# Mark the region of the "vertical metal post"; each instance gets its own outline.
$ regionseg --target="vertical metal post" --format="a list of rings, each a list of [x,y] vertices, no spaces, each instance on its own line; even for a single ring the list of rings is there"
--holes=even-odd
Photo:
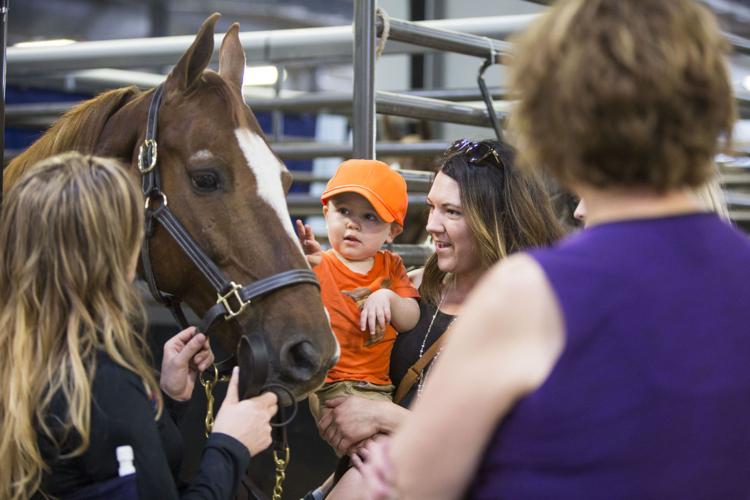
[[[168,24],[169,12],[167,4],[168,0],[149,0],[150,30],[150,37],[162,37],[168,35]]]
[[[4,149],[5,145],[4,141],[5,127],[5,107],[6,85],[6,55],[7,33],[8,8],[9,0],[0,0],[0,64],[1,68],[0,81],[0,91],[1,95],[0,104],[0,174],[4,170]],[[3,183],[3,176],[0,175],[0,208],[2,203]]]
[[[275,108],[272,112],[272,135],[274,142],[278,143],[281,142],[284,132],[284,117],[283,112]],[[274,85],[274,96],[276,99],[280,98],[283,83],[284,67],[282,66],[276,66],[277,72],[277,79]]]
[[[376,0],[355,0],[354,15],[354,51],[353,56],[354,78],[352,127],[353,141],[353,158],[375,159],[375,137],[376,139],[374,72],[375,68],[376,24],[375,14]]]

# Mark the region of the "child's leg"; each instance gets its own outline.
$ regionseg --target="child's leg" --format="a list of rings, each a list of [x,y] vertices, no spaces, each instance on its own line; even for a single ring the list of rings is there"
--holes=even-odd
[[[352,381],[349,390],[349,395],[359,396],[368,399],[392,401],[394,386],[391,384],[377,384],[361,381]]]
[[[322,416],[321,413],[321,404],[320,399],[317,393],[311,393],[308,397],[308,404],[312,415],[314,420],[317,424]]]
[[[327,500],[354,500],[365,499],[365,487],[364,479],[356,468],[351,467],[342,477],[326,497]]]

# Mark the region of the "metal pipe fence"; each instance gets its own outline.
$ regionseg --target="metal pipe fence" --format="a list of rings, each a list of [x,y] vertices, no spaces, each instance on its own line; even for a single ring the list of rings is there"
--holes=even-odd
[[[10,47],[7,54],[8,73],[14,75],[63,73],[81,69],[155,67],[174,64],[195,38],[190,35],[150,38],[81,42],[61,47],[30,47],[26,48]],[[353,59],[352,27],[348,25],[333,27],[241,32],[240,39],[250,64],[271,64],[310,60],[321,61],[340,61]],[[536,15],[516,15],[415,22],[419,26],[472,34],[482,37],[503,38],[524,28],[532,22]],[[413,54],[435,52],[429,47],[393,43],[386,47],[385,54]],[[223,34],[215,36],[215,47],[218,52]]]

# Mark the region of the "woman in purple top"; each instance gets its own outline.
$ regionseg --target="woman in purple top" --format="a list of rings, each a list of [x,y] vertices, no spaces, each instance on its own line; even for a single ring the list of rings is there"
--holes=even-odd
[[[710,12],[691,0],[558,0],[514,45],[509,85],[518,99],[512,119],[519,150],[532,165],[544,165],[559,181],[586,200],[587,228],[550,249],[510,257],[491,270],[470,296],[414,410],[392,438],[369,448],[367,464],[361,467],[376,497],[427,498],[630,499],[747,498],[750,493],[750,362],[750,244],[746,238],[704,207],[690,192],[710,176],[719,137],[729,137],[735,109],[725,61],[725,43]]]

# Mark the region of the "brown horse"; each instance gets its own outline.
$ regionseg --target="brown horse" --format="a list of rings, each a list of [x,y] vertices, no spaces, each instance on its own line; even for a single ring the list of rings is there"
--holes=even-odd
[[[284,198],[293,178],[279,159],[271,152],[256,119],[243,100],[241,91],[246,58],[240,43],[237,24],[232,25],[221,43],[219,73],[206,69],[214,50],[214,27],[219,15],[215,13],[203,23],[194,41],[165,80],[158,118],[158,164],[162,191],[168,199],[169,208],[205,254],[229,280],[247,285],[289,270],[309,270],[291,223]],[[268,348],[270,382],[284,385],[299,399],[321,384],[328,369],[336,360],[338,349],[316,287],[308,282],[278,289],[252,303],[238,316],[219,325],[212,334],[224,349],[233,353],[242,334],[261,333]],[[132,166],[133,179],[141,184],[137,158],[146,133],[147,114],[154,91],[141,92],[134,87],[112,90],[81,104],[64,115],[48,132],[9,165],[4,174],[5,187],[11,186],[27,168],[43,158],[68,150],[117,158]],[[217,303],[217,293],[163,226],[156,225],[148,246],[157,288],[181,299],[201,316]]]

